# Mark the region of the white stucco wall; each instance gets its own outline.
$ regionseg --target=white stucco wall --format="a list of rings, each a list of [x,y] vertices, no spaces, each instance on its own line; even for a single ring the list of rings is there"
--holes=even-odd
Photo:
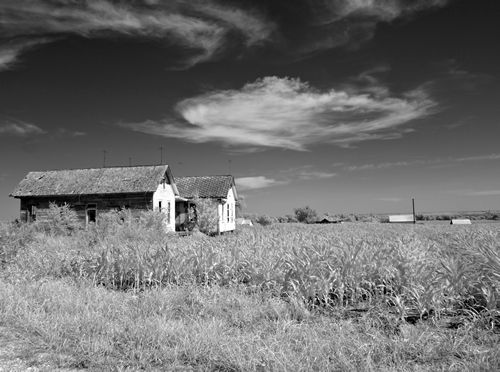
[[[228,191],[227,200],[223,203],[219,203],[218,207],[219,225],[219,231],[223,232],[235,230],[236,222],[235,224],[236,217],[236,213],[235,206],[236,202],[232,188]],[[228,219],[228,204],[229,206],[229,222]]]
[[[159,209],[159,202],[161,201],[162,214],[168,215],[168,203],[170,203],[170,214],[167,220],[167,225],[166,227],[168,231],[175,231],[175,195],[171,185],[167,183],[161,183],[153,195],[153,209],[157,212]]]

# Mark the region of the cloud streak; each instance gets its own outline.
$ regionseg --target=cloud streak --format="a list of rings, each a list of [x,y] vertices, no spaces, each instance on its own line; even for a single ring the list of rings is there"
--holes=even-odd
[[[164,1],[166,2],[141,0],[126,3],[107,0],[90,0],[78,2],[67,0],[41,0],[36,2],[27,0],[1,0],[0,5],[0,27],[2,37],[8,39],[23,38],[28,39],[46,37],[77,35],[89,38],[105,38],[113,35],[171,41],[194,51],[193,56],[186,62],[188,66],[214,58],[223,48],[224,44],[230,33],[237,33],[243,37],[246,46],[258,45],[268,39],[273,29],[273,25],[257,12],[221,5],[213,1],[180,0]],[[15,60],[23,50],[13,48],[5,59]]]
[[[253,176],[251,177],[244,177],[236,178],[235,182],[236,182],[238,189],[243,190],[252,190],[265,188],[283,184],[287,182],[277,180],[263,176]]]
[[[17,39],[7,42],[0,43],[0,71],[8,70],[13,68],[18,64],[19,55],[38,46],[51,42],[52,40],[48,38],[34,38],[32,39]]]
[[[5,135],[9,135],[14,136],[23,137],[31,135],[43,134],[46,132],[34,124],[18,120],[9,120],[11,119],[0,122],[0,136]]]
[[[173,138],[177,138],[194,143],[219,142],[229,146],[241,146],[267,148],[279,148],[302,151],[315,144],[326,143],[347,146],[358,142],[376,139],[392,139],[400,137],[409,130],[404,124],[430,115],[436,104],[424,91],[416,90],[408,92],[401,97],[392,97],[387,94],[378,95],[334,90],[320,91],[297,79],[272,77],[267,77],[246,85],[238,90],[225,90],[211,92],[179,102],[175,109],[181,120],[168,118],[160,121],[149,120],[139,123],[130,123],[121,125],[136,131]]]
[[[297,8],[295,16],[298,22],[302,23],[301,27],[296,27],[298,32],[291,31],[298,43],[298,50],[300,54],[305,55],[323,50],[346,46],[357,46],[361,43],[373,38],[378,24],[383,23],[388,23],[400,18],[409,18],[423,11],[444,6],[450,1],[446,0],[425,0],[421,1],[387,0],[382,1],[378,0],[306,0],[304,6]],[[307,27],[307,32],[303,32],[303,27]]]
[[[500,160],[500,154],[496,153],[492,153],[490,154],[478,155],[463,157],[449,157],[445,158],[423,159],[419,159],[402,161],[392,162],[372,163],[357,165],[345,166],[345,169],[349,171],[361,171],[374,170],[389,169],[399,167],[408,167],[418,165],[433,165],[449,163],[459,163],[479,161],[489,161]]]
[[[249,2],[223,2],[215,0],[143,0],[125,1],[103,0],[1,0],[0,5],[0,42],[20,38],[31,40],[42,37],[48,39],[77,35],[88,38],[127,37],[164,41],[169,44],[174,43],[188,50],[190,54],[182,67],[187,67],[217,58],[230,46],[239,45],[239,54],[249,47],[269,45],[272,50],[287,56],[293,55],[302,58],[318,51],[340,47],[358,45],[374,36],[377,25],[383,22],[387,23],[399,18],[407,18],[425,10],[446,6],[448,0],[421,0],[417,1],[397,0],[296,0],[292,2],[272,2],[261,0]],[[5,60],[17,60],[24,49],[10,48],[10,55],[3,55]]]

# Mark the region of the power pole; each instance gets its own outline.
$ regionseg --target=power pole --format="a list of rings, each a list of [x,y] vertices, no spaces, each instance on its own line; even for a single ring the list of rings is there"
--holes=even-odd
[[[416,220],[415,207],[415,200],[416,199],[412,198],[412,203],[413,219],[413,224],[416,224]]]

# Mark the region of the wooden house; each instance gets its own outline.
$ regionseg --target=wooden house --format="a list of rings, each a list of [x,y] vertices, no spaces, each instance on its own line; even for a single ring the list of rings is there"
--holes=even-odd
[[[99,213],[125,208],[135,211],[154,209],[166,214],[166,230],[175,231],[175,200],[179,195],[172,174],[168,165],[149,166],[117,167],[45,171],[37,172],[29,172],[10,196],[20,199],[21,204],[20,219],[27,222],[45,219],[50,202],[60,205],[66,203],[75,210],[84,225],[95,221]]]
[[[184,225],[188,222],[189,213],[194,198],[198,198],[211,199],[214,204],[214,208],[217,208],[218,222],[218,232],[221,233],[235,230],[236,222],[236,204],[238,199],[234,177],[229,175],[216,175],[214,176],[175,177],[175,182],[179,191],[180,196],[177,200],[175,207],[176,213],[176,220],[177,230],[182,230]]]

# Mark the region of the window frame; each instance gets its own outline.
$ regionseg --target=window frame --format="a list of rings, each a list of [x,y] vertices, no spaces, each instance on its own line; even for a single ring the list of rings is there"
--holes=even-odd
[[[97,223],[97,203],[87,203],[86,205],[85,212],[86,226],[88,226],[90,222]],[[94,211],[94,221],[90,221],[89,215],[89,211]]]

